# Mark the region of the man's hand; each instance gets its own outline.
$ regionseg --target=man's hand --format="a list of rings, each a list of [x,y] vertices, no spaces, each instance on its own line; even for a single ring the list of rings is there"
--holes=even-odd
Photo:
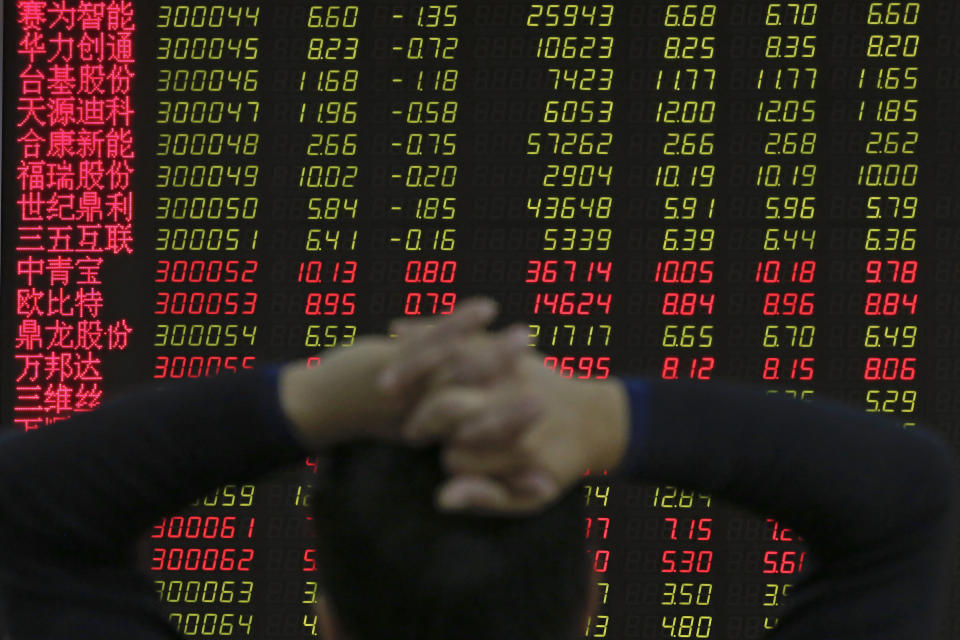
[[[440,439],[446,442],[442,462],[453,477],[438,491],[437,502],[443,508],[462,508],[489,513],[518,513],[539,511],[584,476],[586,469],[616,470],[624,456],[629,435],[629,405],[625,389],[619,380],[573,380],[546,369],[538,352],[526,352],[513,372],[486,387],[450,385],[434,389],[419,405],[403,427],[405,437],[412,443],[424,443]],[[469,354],[461,352],[460,357],[469,359]]]
[[[362,438],[400,440],[399,421],[427,389],[428,377],[439,371],[455,369],[458,361],[466,370],[459,378],[456,374],[451,380],[475,381],[477,372],[482,370],[488,378],[508,372],[520,351],[526,348],[526,328],[513,327],[496,334],[482,333],[498,312],[494,301],[486,298],[465,300],[451,315],[404,321],[405,332],[395,340],[376,336],[360,337],[351,347],[335,349],[325,355],[320,366],[307,368],[305,359],[292,361],[283,367],[279,375],[278,392],[281,409],[296,428],[298,438],[306,448],[316,451],[337,442]],[[475,347],[468,351],[481,366],[473,367],[462,356],[464,344],[471,336]]]

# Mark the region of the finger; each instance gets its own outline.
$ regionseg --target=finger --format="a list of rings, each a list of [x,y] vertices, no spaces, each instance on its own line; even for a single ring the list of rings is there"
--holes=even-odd
[[[423,344],[436,340],[465,334],[486,328],[496,316],[499,310],[497,302],[491,298],[483,297],[474,297],[461,302],[451,314],[425,318],[419,321],[413,320],[405,320],[409,323],[417,323],[410,332],[412,340]]]
[[[462,333],[484,327],[498,314],[499,306],[495,299],[484,296],[475,296],[464,300],[456,305],[456,310],[450,314],[420,318],[399,318],[392,320],[389,324],[389,331],[401,337],[414,337],[435,330],[441,333]]]
[[[482,384],[487,383],[512,372],[519,356],[532,346],[528,325],[515,324],[497,333],[492,339],[488,336],[480,336],[460,346],[450,356],[449,364],[441,369],[432,384]]]
[[[436,505],[443,510],[461,510],[471,507],[476,508],[485,505],[492,507],[507,502],[508,498],[506,488],[503,484],[489,477],[462,475],[454,478],[441,485],[435,495]]]
[[[441,461],[444,468],[450,475],[482,475],[504,477],[514,476],[528,471],[536,465],[529,454],[520,446],[513,442],[511,446],[495,448],[468,446],[453,442],[445,447],[441,455]]]
[[[446,339],[441,339],[417,348],[413,345],[409,345],[398,354],[395,362],[385,367],[377,379],[377,385],[382,391],[398,395],[405,391],[431,372],[438,369],[441,364],[449,360],[451,353],[458,347],[454,341]]]
[[[433,440],[440,434],[448,433],[455,424],[479,413],[490,401],[490,393],[481,389],[465,387],[449,387],[429,395],[416,406],[401,428],[401,433],[404,439],[413,444],[424,444]]]
[[[421,318],[395,318],[389,324],[389,330],[403,338],[421,336],[427,332],[437,332],[441,334],[458,333],[474,330],[479,327],[484,327],[498,314],[498,303],[492,298],[476,296],[465,300],[456,305],[456,309],[451,314],[428,316]]]
[[[450,357],[460,343],[458,339],[469,333],[484,329],[497,314],[497,302],[489,298],[471,298],[452,314],[434,324],[426,324],[426,321],[410,321],[419,324],[409,331],[396,366],[388,367],[389,371],[384,372],[387,387],[392,385],[395,390],[411,385]]]
[[[540,399],[535,396],[523,396],[495,407],[483,410],[477,417],[463,420],[461,426],[453,425],[453,439],[459,445],[470,447],[498,447],[507,446],[518,437],[526,429],[536,422],[543,413],[543,407]]]
[[[549,498],[558,494],[558,487],[557,483],[550,474],[545,471],[539,470],[532,470],[510,478],[509,481],[510,486],[519,494],[532,498]]]
[[[493,320],[498,310],[496,302],[489,298],[470,298],[462,303],[455,312],[439,320],[432,326],[418,329],[405,343],[400,356],[394,364],[385,368],[378,379],[378,385],[382,390],[395,392],[414,383],[444,360],[456,345],[454,339],[460,335],[485,328]]]
[[[417,337],[416,342],[425,343],[465,335],[469,333],[485,329],[496,316],[500,308],[494,299],[483,297],[473,297],[462,302],[452,314],[442,316],[431,326]]]
[[[521,496],[510,490],[508,485],[488,477],[472,476],[457,476],[440,487],[435,496],[437,507],[445,511],[456,511],[471,512],[481,515],[494,515],[532,513],[541,511],[550,501],[549,496]]]
[[[423,319],[398,318],[390,321],[388,328],[388,333],[395,334],[401,338],[407,338],[426,330],[430,329],[435,324],[432,321],[428,323]]]

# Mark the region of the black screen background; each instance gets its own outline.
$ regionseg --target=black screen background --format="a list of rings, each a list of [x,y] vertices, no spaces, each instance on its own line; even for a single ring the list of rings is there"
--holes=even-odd
[[[456,27],[440,31],[460,38],[455,59],[446,64],[405,60],[392,54],[388,46],[427,31],[388,19],[394,8],[410,14],[419,3],[363,4],[357,29],[361,50],[355,61],[329,63],[329,68],[358,68],[361,90],[336,97],[358,101],[358,123],[325,129],[296,123],[298,104],[321,99],[296,90],[300,70],[317,69],[304,56],[306,40],[328,30],[304,28],[302,2],[260,3],[259,26],[230,30],[229,37],[258,37],[258,58],[222,66],[259,71],[259,121],[218,131],[259,134],[259,151],[252,160],[231,158],[224,163],[259,165],[257,188],[231,190],[259,198],[258,216],[246,228],[259,230],[257,249],[225,255],[153,251],[160,223],[154,216],[157,199],[173,192],[155,187],[160,164],[183,160],[156,156],[160,132],[213,130],[155,124],[161,99],[203,100],[203,94],[157,93],[158,5],[137,2],[135,106],[135,253],[109,259],[103,271],[104,316],[125,319],[135,328],[129,349],[104,355],[105,398],[151,380],[157,354],[253,354],[259,363],[304,357],[320,350],[304,347],[306,325],[317,322],[296,311],[311,288],[296,281],[298,263],[316,258],[304,249],[307,190],[296,187],[296,174],[303,165],[348,162],[305,157],[305,135],[315,131],[358,132],[358,187],[340,190],[359,198],[358,219],[339,228],[359,231],[356,250],[327,251],[323,260],[357,260],[357,283],[328,289],[357,292],[357,310],[350,322],[362,333],[385,330],[387,320],[403,313],[405,292],[440,289],[403,283],[407,259],[457,260],[457,299],[476,293],[491,294],[503,304],[498,327],[513,321],[535,321],[530,311],[536,291],[596,291],[613,294],[612,313],[571,322],[612,324],[611,344],[605,347],[540,346],[549,354],[609,356],[612,374],[659,376],[663,357],[688,351],[661,347],[666,318],[659,312],[665,290],[715,292],[715,311],[686,321],[714,325],[713,346],[700,352],[716,358],[713,377],[761,383],[763,326],[769,322],[760,312],[767,287],[752,280],[757,260],[817,260],[817,278],[802,290],[816,292],[816,342],[809,350],[774,349],[776,356],[815,356],[817,373],[810,383],[768,383],[769,388],[800,387],[862,407],[867,388],[919,389],[916,411],[903,417],[945,434],[955,447],[960,437],[956,389],[960,343],[957,253],[960,248],[956,190],[958,21],[952,2],[923,2],[917,26],[873,27],[864,24],[865,2],[820,3],[816,25],[801,32],[817,34],[817,90],[797,92],[817,101],[817,119],[802,130],[817,131],[816,184],[815,250],[763,252],[763,197],[790,189],[762,190],[750,182],[763,158],[763,134],[790,127],[755,122],[757,103],[777,96],[736,80],[776,61],[752,58],[744,44],[774,32],[762,24],[767,2],[720,3],[715,28],[668,31],[663,26],[664,3],[617,2],[612,28],[549,32],[614,35],[614,87],[601,98],[616,102],[610,125],[562,129],[614,132],[611,155],[589,161],[614,165],[612,187],[563,193],[613,196],[613,241],[608,251],[546,252],[541,247],[544,224],[525,211],[526,198],[556,192],[540,185],[551,156],[526,156],[527,133],[559,129],[541,123],[545,100],[595,97],[547,90],[536,83],[550,63],[534,58],[537,37],[549,31],[524,26],[528,4],[459,3]],[[777,607],[763,607],[763,584],[794,579],[761,574],[763,551],[805,548],[771,542],[764,514],[750,514],[715,498],[712,506],[683,510],[681,517],[713,517],[713,536],[707,545],[681,544],[673,548],[712,548],[713,570],[683,580],[714,585],[710,606],[663,607],[660,553],[668,545],[663,516],[678,514],[653,507],[654,488],[598,478],[594,484],[612,486],[608,506],[591,508],[612,520],[605,548],[610,549],[609,598],[597,613],[609,616],[608,638],[654,637],[664,615],[711,615],[713,638],[755,638]],[[663,38],[674,33],[716,36],[716,57],[689,63],[717,68],[716,90],[695,95],[716,100],[715,147],[709,161],[717,165],[714,249],[700,254],[663,252],[663,200],[668,190],[654,186],[657,165],[673,162],[660,154],[666,130],[695,131],[699,128],[656,123],[657,101],[677,98],[652,89],[656,70],[682,66],[662,59]],[[251,604],[165,604],[172,611],[253,614],[253,632],[220,637],[308,638],[303,616],[313,615],[304,599],[303,553],[310,543],[305,507],[295,505],[296,490],[310,482],[311,469],[303,464],[258,483],[254,505],[242,513],[257,518],[255,569],[245,576],[165,574],[169,580],[251,579],[255,585]],[[256,345],[245,349],[181,350],[154,348],[156,284],[156,259],[257,259],[257,313],[241,321],[257,325]],[[390,182],[383,176],[414,162],[390,150],[389,141],[420,129],[457,133],[457,166],[456,187],[423,191],[457,198],[455,251],[408,252],[387,240],[416,224],[407,210],[399,217],[388,206],[416,198],[416,191]],[[901,192],[920,197],[916,251],[864,252],[865,227],[865,197],[898,192],[857,187],[855,166],[871,160],[863,153],[864,131],[908,128],[919,132],[918,153],[879,161],[919,163],[918,185]],[[16,162],[17,28],[13,3],[4,3],[2,300],[2,423],[10,424],[13,400],[14,289],[20,286],[15,263]],[[868,63],[861,49],[867,33],[918,33],[919,55],[882,64],[919,66],[919,89],[886,93],[920,100],[916,123],[856,123],[856,104],[882,95],[856,89],[854,71]],[[391,87],[390,75],[447,66],[459,69],[456,123],[418,129],[388,114],[417,95]],[[528,259],[613,260],[611,283],[577,283],[552,289],[523,282]],[[653,282],[658,259],[714,259],[715,281],[701,289]],[[867,290],[906,291],[920,295],[917,314],[888,321],[862,315]],[[873,384],[863,381],[863,359],[872,355],[917,357],[916,381]],[[919,259],[919,278],[910,286],[863,284],[866,260]],[[912,349],[865,349],[863,332],[867,324],[916,324],[919,338]],[[198,506],[185,513],[229,515],[241,511]],[[941,637],[957,637],[960,615],[952,615]],[[142,560],[148,562],[152,540],[140,542]],[[205,30],[195,29],[170,33],[195,36]],[[447,99],[436,91],[422,99]],[[950,603],[959,604],[956,583]],[[541,317],[544,325],[564,320]]]

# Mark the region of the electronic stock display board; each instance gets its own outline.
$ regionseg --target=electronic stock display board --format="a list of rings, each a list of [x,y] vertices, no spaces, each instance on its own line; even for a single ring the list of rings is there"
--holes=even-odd
[[[265,362],[313,356],[384,328],[391,317],[447,314],[472,293],[490,294],[501,302],[503,322],[526,321],[550,368],[580,379],[632,374],[672,380],[739,380],[802,399],[828,396],[960,439],[960,197],[960,5],[952,1],[664,2],[656,1],[500,2],[6,0],[3,5],[2,304],[2,423],[27,431],[94,407],[134,383],[173,381],[253,368]],[[631,485],[592,470],[584,476],[588,542],[604,597],[583,632],[586,638],[757,638],[775,625],[780,605],[809,559],[803,541],[777,520],[681,487]],[[306,507],[317,459],[255,484],[225,486],[158,523],[143,539],[144,562],[172,619],[187,638],[306,638],[320,634],[311,605],[319,591]],[[958,637],[960,615],[953,616],[942,637]]]

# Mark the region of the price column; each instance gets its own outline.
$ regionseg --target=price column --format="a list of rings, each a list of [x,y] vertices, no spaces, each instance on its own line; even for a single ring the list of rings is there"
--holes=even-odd
[[[811,321],[815,308],[815,294],[810,289],[814,280],[817,264],[812,255],[815,247],[816,196],[811,193],[816,181],[817,165],[813,160],[817,144],[816,118],[818,101],[808,93],[816,90],[818,71],[815,63],[817,3],[773,3],[767,3],[764,23],[767,28],[762,43],[764,54],[763,66],[756,72],[756,87],[762,94],[756,113],[757,126],[760,131],[763,157],[756,171],[755,187],[762,196],[764,224],[762,243],[764,257],[757,262],[753,280],[763,289],[762,314],[764,318],[762,345],[767,355],[763,358],[761,376],[765,383],[785,383],[793,388],[768,389],[768,393],[784,393],[792,397],[812,398],[813,389],[799,388],[814,378],[815,358],[809,354],[814,342],[815,326]],[[787,358],[778,354],[779,349],[790,350]]]
[[[712,354],[715,326],[711,320],[715,310],[715,262],[710,256],[715,247],[716,229],[714,218],[716,203],[715,125],[717,114],[716,88],[718,84],[716,61],[718,5],[710,3],[670,3],[663,14],[662,61],[653,85],[657,96],[655,121],[663,128],[662,162],[657,166],[655,186],[662,195],[664,226],[660,256],[653,274],[655,282],[666,284],[660,312],[666,321],[662,335],[662,347],[670,354],[663,357],[660,374],[663,380],[710,380],[715,368],[715,358]],[[657,631],[670,638],[710,637],[714,622],[712,609],[714,550],[705,548],[712,538],[713,518],[708,516],[711,498],[700,494],[695,502],[692,492],[669,486],[657,487],[653,505],[662,521],[660,531],[669,546],[662,551],[658,568],[662,582],[659,603],[663,608],[655,629],[645,624],[645,633],[652,635]]]
[[[762,258],[757,261],[753,279],[761,290],[763,323],[761,377],[769,387],[767,393],[802,399],[812,398],[814,390],[809,386],[814,378],[815,293],[812,289],[817,267],[815,256],[817,200],[815,193],[817,169],[817,98],[818,67],[816,62],[818,6],[816,2],[795,3],[766,2],[761,39],[764,60],[755,72],[755,88],[761,93],[755,117],[762,152],[753,187],[760,195],[763,214]],[[764,630],[774,629],[778,620],[771,607],[778,607],[792,585],[782,580],[793,581],[802,570],[806,551],[792,548],[797,538],[773,518],[766,518],[774,532],[763,539],[765,546],[758,570],[763,580],[760,598],[764,616],[755,623]],[[755,593],[751,588],[746,592],[751,604]],[[748,552],[748,565],[757,567]],[[748,617],[749,630],[755,619]]]
[[[291,157],[292,171],[281,165],[275,165],[276,185],[294,197],[282,193],[275,203],[288,208],[292,214],[291,236],[276,228],[273,250],[277,257],[276,272],[296,277],[292,295],[274,295],[275,332],[279,346],[296,347],[293,357],[306,357],[308,367],[320,366],[325,349],[352,346],[359,330],[358,251],[364,201],[358,196],[363,185],[359,157],[366,142],[360,132],[362,111],[359,96],[365,76],[361,62],[363,42],[361,31],[364,13],[358,4],[294,4],[289,7],[277,7],[274,16],[278,26],[291,34],[274,40],[280,66],[292,59],[292,72],[276,71],[280,91],[275,109],[280,131],[276,144],[285,146],[280,152]],[[271,505],[293,506],[292,510],[272,514],[264,525],[266,538],[275,544],[268,552],[267,569],[277,576],[267,582],[266,601],[273,612],[264,616],[267,637],[317,636],[320,622],[314,608],[322,595],[309,505],[314,483],[302,470],[287,483],[273,485],[267,498]],[[295,601],[304,607],[288,617],[277,607]],[[318,456],[307,456],[304,465],[317,475]],[[292,94],[293,111],[288,111],[280,100]],[[275,218],[283,221],[289,213],[277,210]],[[286,139],[287,129],[293,130],[293,139]],[[300,572],[296,581],[284,578]]]
[[[257,248],[260,167],[259,100],[260,7],[247,5],[229,7],[199,4],[159,4],[153,16],[157,27],[156,74],[156,236],[154,380],[196,378],[255,368],[258,260],[253,257]],[[251,636],[253,627],[255,517],[248,515],[254,501],[254,485],[226,485],[176,516],[164,518],[148,536],[150,571],[172,622],[182,635]]]
[[[671,544],[689,548],[664,550],[660,557],[659,570],[665,581],[659,594],[658,604],[667,612],[657,618],[658,625],[644,624],[644,637],[652,637],[656,632],[672,638],[709,638],[713,629],[714,616],[707,612],[713,600],[713,582],[692,579],[697,574],[707,574],[712,570],[714,551],[703,547],[703,543],[712,541],[713,517],[703,517],[700,512],[709,512],[713,498],[708,494],[672,486],[656,486],[651,506],[667,515],[658,516],[659,534]]]
[[[918,294],[916,288],[918,271],[917,246],[919,200],[917,151],[919,143],[919,68],[917,64],[920,2],[870,2],[867,11],[866,59],[857,79],[857,90],[862,93],[857,119],[866,130],[865,155],[857,169],[857,189],[865,191],[867,227],[864,248],[867,253],[865,282],[868,286],[863,312],[867,323],[863,345],[868,351],[863,371],[866,410],[905,418],[904,427],[913,426],[918,396],[916,373]]]
[[[298,263],[296,281],[304,293],[301,309],[305,326],[303,348],[310,350],[352,345],[357,333],[357,261],[352,258],[358,245],[360,200],[358,196],[360,168],[356,158],[359,144],[358,90],[361,80],[357,63],[361,42],[357,28],[361,9],[356,5],[310,5],[306,18],[307,35],[304,55],[306,68],[300,71],[298,90],[302,96],[298,118],[305,144],[295,187],[304,197],[306,208],[302,213],[306,224],[303,240],[304,258]],[[309,360],[311,366],[319,364],[320,356]]]
[[[527,260],[523,314],[532,318],[531,335],[545,351],[568,350],[573,352],[546,356],[543,364],[565,376],[586,379],[607,379],[610,373],[610,357],[603,352],[612,340],[612,251],[614,210],[612,153],[613,149],[614,5],[609,3],[533,4],[528,9],[526,27],[534,30],[536,64],[544,69],[541,95],[547,95],[536,130],[527,133],[525,155],[543,164],[537,192],[527,197],[526,212],[537,224],[541,257]],[[587,618],[584,630],[585,638],[606,638],[613,622],[604,609],[612,590],[607,573],[612,558],[608,537],[612,523],[607,505],[611,489],[606,469],[588,469],[585,473],[587,554],[598,592],[598,609]]]
[[[391,105],[391,120],[404,122],[404,127],[390,138],[391,159],[395,159],[389,176],[388,187],[402,189],[403,196],[391,199],[388,216],[405,222],[397,233],[390,232],[389,245],[403,248],[403,288],[394,289],[403,300],[388,300],[390,312],[410,316],[448,314],[454,310],[457,295],[454,289],[458,262],[453,256],[456,244],[457,186],[460,167],[456,157],[458,138],[457,127],[460,109],[458,97],[459,69],[455,66],[461,39],[457,31],[458,7],[456,3],[413,3],[405,11],[395,10],[392,19],[405,25],[404,36],[394,41],[391,50],[395,58],[403,58],[405,66],[390,76],[391,90],[407,97],[404,103]]]
[[[666,7],[662,66],[657,73],[655,91],[663,98],[657,101],[656,122],[664,126],[663,163],[657,166],[655,186],[664,193],[663,217],[670,226],[664,228],[661,249],[666,257],[656,263],[655,282],[671,285],[664,294],[661,313],[668,321],[664,328],[662,346],[679,354],[664,356],[660,378],[709,380],[715,367],[715,357],[701,354],[699,350],[712,348],[715,326],[711,323],[696,324],[694,317],[714,315],[716,295],[699,285],[714,283],[715,261],[701,256],[714,249],[716,230],[714,219],[716,166],[710,159],[715,150],[715,133],[710,130],[714,125],[717,108],[715,93],[717,70],[714,64],[716,37],[708,34],[716,24],[717,8],[715,4],[671,4]]]
[[[551,96],[544,104],[541,127],[527,134],[526,155],[545,159],[539,192],[527,198],[527,212],[543,225],[539,230],[542,258],[528,260],[524,282],[534,288],[526,293],[527,311],[537,319],[531,325],[531,334],[544,349],[566,347],[581,351],[608,347],[611,340],[612,274],[613,210],[612,122],[614,106],[611,93],[613,86],[613,5],[570,5],[570,10],[545,12],[545,8],[557,9],[558,5],[532,5],[526,26],[537,28],[536,57],[547,64],[546,89]],[[545,365],[567,377],[606,379],[610,373],[610,356],[546,356]]]
[[[802,537],[783,525],[774,518],[770,517],[765,519],[768,531],[764,540],[765,544],[775,543],[775,548],[764,550],[762,573],[766,576],[789,574],[798,574],[802,572],[808,551],[805,547],[797,548],[797,543],[805,541]],[[790,593],[794,583],[775,583],[764,583],[761,604],[767,612],[772,610],[767,607],[779,607]],[[772,617],[769,613],[762,618],[762,629],[767,630],[775,629],[779,618]],[[750,627],[750,633],[755,630]]]
[[[610,582],[606,575],[611,555],[610,550],[607,546],[611,522],[607,509],[607,503],[610,493],[610,483],[606,478],[608,470],[596,470],[592,472],[588,469],[584,476],[587,482],[584,486],[586,500],[585,505],[591,515],[586,516],[586,526],[585,537],[587,541],[587,553],[591,568],[597,579],[595,586],[598,596],[596,610],[592,611],[585,621],[584,638],[604,638],[608,635],[611,616],[603,612],[610,593]]]

